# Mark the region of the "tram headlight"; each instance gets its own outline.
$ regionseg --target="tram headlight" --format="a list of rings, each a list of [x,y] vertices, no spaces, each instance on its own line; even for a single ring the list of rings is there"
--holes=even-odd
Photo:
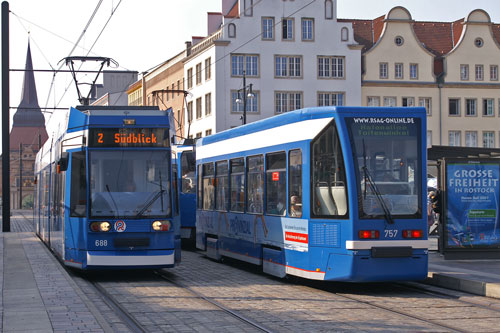
[[[171,222],[167,220],[163,221],[157,220],[152,223],[152,226],[153,230],[158,231],[169,231],[171,227]]]
[[[90,225],[90,227],[91,231],[96,232],[107,232],[111,229],[111,225],[110,223],[106,221],[101,221],[103,222],[92,222]]]

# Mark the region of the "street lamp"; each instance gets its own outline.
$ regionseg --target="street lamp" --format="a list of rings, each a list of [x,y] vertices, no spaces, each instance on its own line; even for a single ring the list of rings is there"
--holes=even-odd
[[[238,92],[238,98],[234,101],[239,104],[243,102],[243,115],[242,119],[243,121],[243,125],[246,124],[246,115],[247,99],[253,99],[255,96],[252,91],[252,88],[253,84],[246,85],[246,73],[247,72],[243,71],[243,88],[239,89]],[[240,97],[241,95],[243,98],[242,100]]]

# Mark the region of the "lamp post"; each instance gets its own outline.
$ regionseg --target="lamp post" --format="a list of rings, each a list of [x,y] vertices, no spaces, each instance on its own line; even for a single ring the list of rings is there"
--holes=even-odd
[[[236,103],[241,104],[239,103],[243,103],[243,115],[242,119],[243,121],[243,125],[246,124],[246,115],[247,103],[247,99],[253,99],[255,96],[252,91],[252,88],[253,84],[246,85],[246,73],[247,72],[243,71],[243,88],[239,89],[238,92],[238,98],[236,99]],[[243,98],[243,99],[240,98],[240,94],[242,94]]]

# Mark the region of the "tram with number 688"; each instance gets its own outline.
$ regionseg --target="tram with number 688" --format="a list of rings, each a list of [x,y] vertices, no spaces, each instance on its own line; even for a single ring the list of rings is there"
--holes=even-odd
[[[172,168],[171,134],[168,113],[155,107],[123,107],[79,106],[68,110],[63,121],[48,123],[51,135],[36,157],[35,170],[36,183],[34,216],[36,233],[66,265],[77,269],[142,268],[172,267],[180,261],[180,224],[177,204],[174,197],[175,172]]]
[[[262,266],[264,272],[280,277],[293,275],[309,279],[357,282],[411,280],[422,280],[428,275],[428,251],[426,211],[426,114],[423,108],[320,107],[293,111],[212,135],[198,140],[196,148],[197,182],[196,246],[214,260],[229,257]]]

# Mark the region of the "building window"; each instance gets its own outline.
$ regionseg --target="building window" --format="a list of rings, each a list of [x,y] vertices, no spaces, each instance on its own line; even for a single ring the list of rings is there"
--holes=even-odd
[[[212,129],[209,129],[205,131],[205,136],[208,136],[212,134]]]
[[[404,44],[404,40],[403,37],[399,36],[398,36],[396,37],[395,37],[394,41],[397,46],[402,46]]]
[[[236,25],[233,23],[229,23],[228,26],[228,37],[231,38],[235,38],[236,36]]]
[[[210,57],[205,60],[205,80],[210,80],[211,78],[211,57]]]
[[[495,146],[495,141],[494,134],[496,134],[492,131],[487,131],[483,132],[483,147],[486,148],[494,148]]]
[[[477,132],[475,131],[466,131],[465,134],[465,146],[468,147],[477,147]]]
[[[469,67],[470,66],[462,64],[464,65],[460,65],[460,74],[461,80],[469,80]]]
[[[314,19],[310,18],[303,18],[302,21],[302,40],[305,41],[313,41],[314,39]]]
[[[333,56],[333,57],[318,56],[318,78],[333,78],[335,79],[340,78],[344,78],[344,57]]]
[[[275,92],[275,113],[278,114],[291,111],[302,108],[302,92]]]
[[[490,65],[490,80],[493,81],[498,81],[498,65]]]
[[[198,138],[202,138],[202,132],[198,132],[198,134],[197,132],[195,137],[198,139]]]
[[[348,41],[349,37],[349,29],[347,27],[343,27],[341,30],[341,41]]]
[[[382,79],[387,79],[388,77],[388,63],[380,63],[379,66],[379,78]]]
[[[494,99],[483,99],[483,116],[494,116]]]
[[[403,64],[401,63],[395,63],[395,79],[403,79]]]
[[[484,44],[483,40],[480,38],[476,38],[474,42],[474,45],[477,47],[482,47]]]
[[[231,112],[243,112],[244,103],[242,102],[237,102],[237,100],[240,101],[243,99],[240,93],[236,90],[232,90],[231,93]],[[252,92],[254,96],[253,98],[247,98],[246,101],[246,111],[255,113],[259,112],[258,108],[259,104],[259,92],[254,90]]]
[[[196,83],[197,85],[201,84],[202,80],[202,64],[200,63],[196,65]]]
[[[402,106],[405,107],[411,107],[415,106],[415,101],[414,97],[403,97],[402,100]]]
[[[331,0],[325,0],[325,19],[329,19],[327,20],[333,19],[333,1]]]
[[[476,65],[475,68],[475,75],[476,81],[482,81],[484,78],[484,69],[483,65]]]
[[[428,130],[427,133],[427,148],[430,148],[432,145],[432,131]]]
[[[477,114],[477,100],[475,99],[465,99],[466,105],[466,116],[476,116]]]
[[[376,96],[368,96],[367,99],[367,106],[378,107],[380,106],[380,97]]]
[[[193,102],[191,101],[187,103],[187,110],[188,118],[188,122],[191,123],[193,119]]]
[[[432,113],[431,106],[432,105],[431,100],[431,98],[427,97],[423,97],[419,98],[419,106],[421,107],[425,107],[426,109],[426,113],[429,117]]]
[[[286,41],[290,41],[294,40],[294,19],[292,18],[283,18],[282,21],[282,40]]]
[[[262,39],[265,40],[274,40],[274,18],[272,17],[265,17],[263,18],[262,19]]]
[[[205,95],[205,114],[206,116],[211,115],[211,93],[209,93]]]
[[[342,92],[322,92],[318,93],[318,106],[343,106],[344,104],[344,98],[345,94]]]
[[[460,99],[452,98],[450,98],[449,101],[449,116],[460,116]]]
[[[175,91],[175,85],[173,82],[171,85],[171,96],[173,100],[175,96],[175,94],[174,89]],[[167,94],[168,96],[168,93]]]
[[[253,16],[253,0],[244,0],[244,16]]]
[[[383,98],[384,106],[387,107],[395,107],[396,105],[396,97],[385,97]]]
[[[232,54],[231,57],[231,76],[243,76],[243,72],[245,69],[245,74],[248,78],[250,76],[257,77],[259,74],[258,64],[259,62],[259,55]]]
[[[449,131],[449,146],[461,146],[461,132],[459,131]]]
[[[418,79],[418,64],[410,64],[410,79]]]
[[[190,67],[187,71],[187,88],[190,89],[192,88],[193,84],[193,69],[191,68]]]
[[[179,96],[181,88],[180,84],[180,80],[177,80],[177,96]]]
[[[202,116],[202,99],[201,97],[196,99],[196,119],[200,119]]]
[[[275,78],[300,78],[302,75],[302,69],[301,71],[302,63],[302,58],[299,56],[275,56]]]

